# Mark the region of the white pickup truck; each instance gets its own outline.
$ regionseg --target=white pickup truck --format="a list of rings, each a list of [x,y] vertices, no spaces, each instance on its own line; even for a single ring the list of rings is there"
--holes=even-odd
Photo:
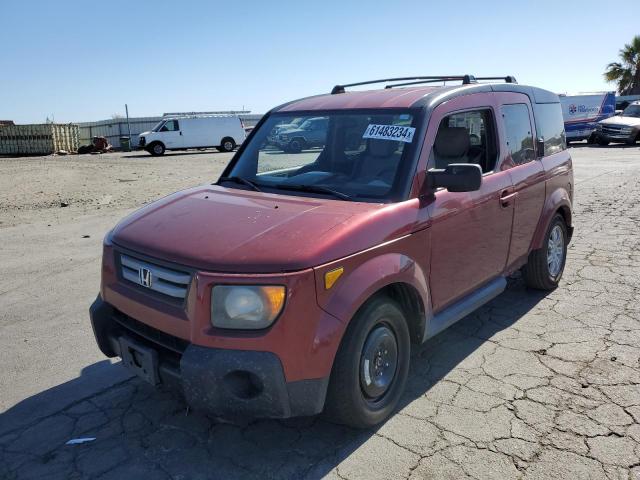
[[[611,142],[618,143],[625,143],[629,145],[633,145],[640,140],[640,101],[635,101],[628,105],[623,112],[617,115],[598,122],[596,129],[597,141],[600,145],[607,145]]]

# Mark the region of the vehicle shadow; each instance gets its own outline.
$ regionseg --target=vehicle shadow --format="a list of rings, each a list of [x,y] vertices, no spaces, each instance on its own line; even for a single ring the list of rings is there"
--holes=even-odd
[[[201,155],[216,154],[231,153],[235,153],[235,150],[231,152],[221,152],[215,149],[207,149],[203,150],[193,150],[167,151],[161,156],[155,158],[169,157],[176,156],[180,156],[182,157],[192,155]],[[126,158],[154,158],[151,154],[143,151],[138,151],[131,155],[126,155]],[[120,152],[123,153],[129,153],[127,152]]]
[[[171,391],[155,389],[141,381],[122,374],[123,367],[104,361],[85,368],[78,378],[28,398],[0,416],[0,478],[29,478],[46,470],[46,478],[95,478],[307,478],[321,478],[351,456],[364,443],[385,426],[359,431],[328,422],[320,416],[285,420],[261,420],[238,424],[226,423],[189,410],[179,395]],[[524,316],[545,297],[545,293],[526,289],[521,280],[512,280],[506,291],[491,302],[446,331],[413,351],[408,385],[397,414],[389,419],[388,424],[403,418],[416,422],[426,404],[421,403],[430,390],[462,364],[486,353],[481,351],[494,345],[489,343]],[[82,396],[86,376],[100,379],[105,385],[90,396]],[[60,411],[52,411],[43,416],[37,414],[37,407],[58,402],[65,397],[68,405]],[[77,437],[96,438],[84,444],[69,446],[64,442]],[[401,416],[406,410],[411,417]]]

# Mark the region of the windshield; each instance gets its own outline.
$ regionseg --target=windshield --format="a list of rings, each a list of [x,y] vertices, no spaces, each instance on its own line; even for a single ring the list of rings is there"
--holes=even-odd
[[[165,120],[163,120],[156,124],[151,131],[154,132],[158,132],[162,126],[165,122]]]
[[[635,105],[630,105],[623,111],[623,115],[621,116],[640,118],[640,105],[637,105],[633,104]]]
[[[239,177],[252,182],[261,189],[267,191],[274,189],[279,193],[293,195],[331,196],[338,198],[361,201],[385,201],[405,197],[408,188],[417,138],[416,131],[416,116],[409,110],[388,110],[366,111],[342,110],[331,112],[316,112],[306,115],[296,114],[273,114],[262,124],[228,173],[228,177]],[[236,182],[225,186],[243,188],[247,186]]]

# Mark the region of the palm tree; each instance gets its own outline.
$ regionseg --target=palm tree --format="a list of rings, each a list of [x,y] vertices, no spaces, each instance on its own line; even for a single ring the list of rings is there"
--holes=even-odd
[[[632,40],[630,44],[626,44],[619,52],[620,62],[613,62],[607,65],[607,69],[604,74],[605,79],[609,82],[617,82],[618,90],[621,95],[633,95],[640,94],[640,35],[636,35]]]

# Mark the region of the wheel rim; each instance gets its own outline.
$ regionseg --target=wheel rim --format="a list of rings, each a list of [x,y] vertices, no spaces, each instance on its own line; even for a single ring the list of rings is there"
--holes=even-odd
[[[230,151],[233,149],[233,144],[229,141],[228,141],[224,143],[224,146],[225,150]]]
[[[562,268],[564,256],[564,239],[562,229],[559,225],[555,225],[552,229],[549,236],[547,254],[547,260],[549,273],[552,277],[556,277],[560,272]]]
[[[379,325],[370,332],[365,342],[362,353],[360,363],[360,380],[361,388],[365,396],[370,399],[376,400],[383,396],[389,389],[395,377],[398,363],[398,350],[396,337],[392,330],[386,325]]]
[[[301,146],[298,141],[295,141],[291,142],[291,149],[295,151],[299,151],[302,150]]]
[[[154,153],[158,154],[162,153],[162,147],[159,145],[155,145],[154,148]]]

